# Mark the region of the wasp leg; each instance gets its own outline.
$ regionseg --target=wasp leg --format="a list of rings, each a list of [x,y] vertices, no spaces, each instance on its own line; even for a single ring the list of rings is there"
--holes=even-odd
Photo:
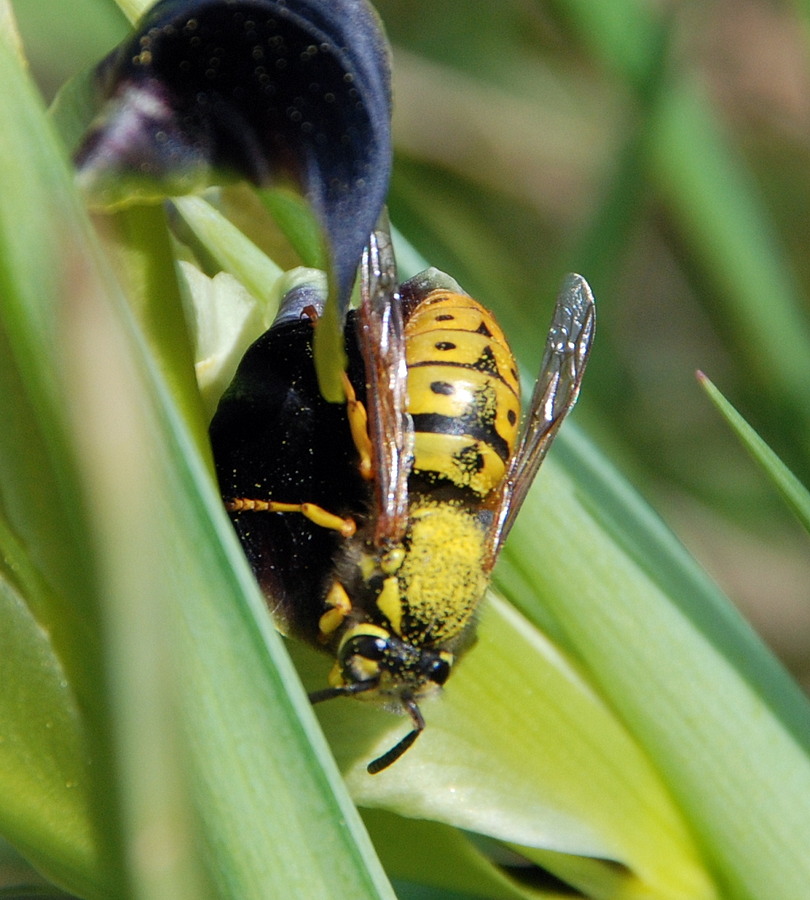
[[[355,391],[345,371],[343,371],[343,385],[346,396],[347,416],[353,441],[360,457],[359,468],[361,476],[366,480],[372,480],[374,476],[372,461],[372,444],[368,432],[368,416],[364,405],[357,400]]]
[[[340,627],[352,608],[351,601],[344,587],[338,582],[334,582],[325,599],[325,603],[329,608],[319,619],[319,637],[320,642],[326,642],[333,633]]]
[[[225,503],[226,509],[232,512],[254,511],[261,512],[294,512],[302,514],[311,521],[321,527],[337,531],[344,537],[348,538],[355,534],[357,527],[355,521],[351,518],[344,518],[332,513],[313,503],[284,503],[273,501],[245,498],[237,498]]]
[[[342,382],[346,398],[347,416],[354,445],[359,455],[359,468],[361,476],[366,480],[373,480],[372,445],[368,432],[368,416],[364,405],[357,400],[356,393],[347,373],[342,371]],[[312,324],[316,325],[319,319],[319,311],[314,305],[307,305],[301,311],[301,317],[310,320]]]

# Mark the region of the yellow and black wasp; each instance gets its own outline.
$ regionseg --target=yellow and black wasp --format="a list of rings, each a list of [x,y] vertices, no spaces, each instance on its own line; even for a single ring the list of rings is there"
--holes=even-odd
[[[425,726],[419,703],[445,683],[456,661],[473,640],[476,614],[501,547],[554,436],[576,399],[592,342],[595,306],[588,284],[578,275],[568,276],[556,304],[537,383],[521,429],[519,377],[512,352],[493,316],[440,272],[432,269],[398,286],[389,236],[375,231],[362,260],[362,306],[347,320],[345,342],[348,359],[345,406],[327,403],[319,394],[312,359],[312,335],[318,319],[318,299],[307,289],[289,295],[273,327],[249,349],[212,423],[211,434],[221,491],[248,556],[281,629],[331,653],[336,659],[328,687],[311,695],[312,703],[346,695],[376,701],[411,718],[412,730],[367,768],[373,775],[396,761],[413,743]]]

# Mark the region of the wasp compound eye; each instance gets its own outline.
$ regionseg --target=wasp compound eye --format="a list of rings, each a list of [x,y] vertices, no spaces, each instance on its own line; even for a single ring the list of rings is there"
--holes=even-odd
[[[358,635],[347,641],[340,653],[342,675],[347,684],[369,684],[378,682],[380,678],[383,660],[388,650],[388,642],[383,636],[371,635]]]
[[[388,643],[383,637],[368,635],[362,635],[354,638],[347,643],[345,651],[346,658],[349,659],[354,656],[358,656],[371,661],[381,661],[384,657],[388,648]]]
[[[451,672],[451,666],[449,662],[442,658],[438,658],[430,660],[426,667],[425,675],[433,683],[440,686],[446,682]]]

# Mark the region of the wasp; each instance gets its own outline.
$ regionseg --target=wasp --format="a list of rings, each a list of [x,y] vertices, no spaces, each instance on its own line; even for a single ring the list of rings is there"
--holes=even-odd
[[[396,745],[366,767],[371,775],[386,769],[409,749],[426,725],[419,704],[440,689],[474,637],[476,614],[500,550],[550,444],[577,397],[594,335],[594,301],[587,282],[577,274],[568,276],[556,303],[536,385],[522,427],[519,376],[509,344],[491,313],[436,269],[398,285],[389,235],[374,231],[361,264],[361,305],[347,320],[345,343],[349,366],[344,379],[346,406],[325,402],[318,391],[312,357],[312,338],[319,316],[319,301],[307,290],[288,296],[273,327],[249,349],[212,422],[211,434],[222,495],[280,628],[334,655],[328,687],[309,695],[313,703],[343,696],[371,700],[409,717],[412,728]]]

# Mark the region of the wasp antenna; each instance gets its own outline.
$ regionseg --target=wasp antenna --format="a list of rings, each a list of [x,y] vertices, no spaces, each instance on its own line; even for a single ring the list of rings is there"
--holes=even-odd
[[[359,682],[327,688],[310,693],[308,697],[311,704],[315,704],[343,696],[353,696],[360,693],[374,689],[378,685],[373,681],[367,682]]]
[[[399,759],[413,744],[419,735],[424,730],[425,724],[424,719],[418,706],[412,698],[405,698],[404,703],[415,727],[395,745],[381,756],[369,763],[367,767],[367,772],[372,775],[376,774],[387,768]]]
[[[313,692],[308,695],[309,700],[311,704],[315,704],[349,694],[345,687],[332,687]]]

